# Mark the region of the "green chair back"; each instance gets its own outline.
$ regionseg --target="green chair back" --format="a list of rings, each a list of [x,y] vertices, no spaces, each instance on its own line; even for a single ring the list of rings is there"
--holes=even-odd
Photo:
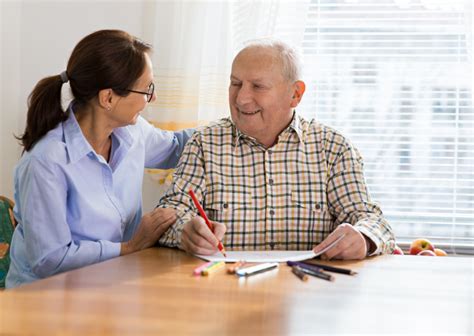
[[[12,237],[16,224],[13,214],[13,209],[14,203],[9,199],[0,195],[0,288],[5,288],[5,280],[10,264],[9,249]]]

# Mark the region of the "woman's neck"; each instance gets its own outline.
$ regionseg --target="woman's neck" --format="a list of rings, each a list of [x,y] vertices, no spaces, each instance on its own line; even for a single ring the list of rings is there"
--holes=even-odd
[[[80,108],[75,111],[75,116],[84,136],[96,153],[104,158],[108,162],[110,157],[111,145],[111,134],[114,129],[110,126],[101,110],[93,106],[85,106],[87,107]]]

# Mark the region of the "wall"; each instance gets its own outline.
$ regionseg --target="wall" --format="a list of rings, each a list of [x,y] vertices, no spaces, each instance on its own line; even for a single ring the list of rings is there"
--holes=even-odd
[[[111,28],[121,29],[145,39],[143,19],[152,4],[146,0],[138,1],[36,1],[32,0],[22,1],[0,0],[0,155],[0,194],[13,198],[13,170],[21,154],[21,149],[12,134],[22,134],[26,119],[26,105],[27,97],[38,80],[46,76],[58,74],[65,69],[70,54],[75,44],[84,36],[98,29]],[[150,197],[145,197],[146,208],[150,208],[155,202],[153,183],[146,177],[147,186],[146,190]]]

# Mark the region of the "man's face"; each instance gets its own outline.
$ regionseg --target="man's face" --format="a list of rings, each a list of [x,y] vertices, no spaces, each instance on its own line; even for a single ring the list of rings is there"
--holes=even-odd
[[[288,126],[292,118],[292,104],[294,93],[294,84],[289,82],[283,75],[281,62],[273,54],[272,49],[258,48],[249,48],[238,54],[233,63],[229,91],[229,102],[232,119],[240,131],[254,138],[267,147],[273,145],[280,133]]]

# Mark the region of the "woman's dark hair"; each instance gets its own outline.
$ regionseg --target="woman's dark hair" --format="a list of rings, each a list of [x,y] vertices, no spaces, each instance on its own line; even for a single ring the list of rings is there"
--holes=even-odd
[[[146,65],[145,53],[152,51],[150,45],[123,31],[117,30],[100,30],[85,37],[76,45],[69,59],[66,72],[76,107],[86,105],[103,89],[113,89],[115,93],[124,97],[130,93],[125,90],[132,87],[143,73]],[[23,135],[18,137],[25,151],[29,151],[47,132],[54,128],[68,117],[61,105],[61,91],[63,80],[60,75],[43,78],[38,82],[29,96],[28,103],[27,123]]]

